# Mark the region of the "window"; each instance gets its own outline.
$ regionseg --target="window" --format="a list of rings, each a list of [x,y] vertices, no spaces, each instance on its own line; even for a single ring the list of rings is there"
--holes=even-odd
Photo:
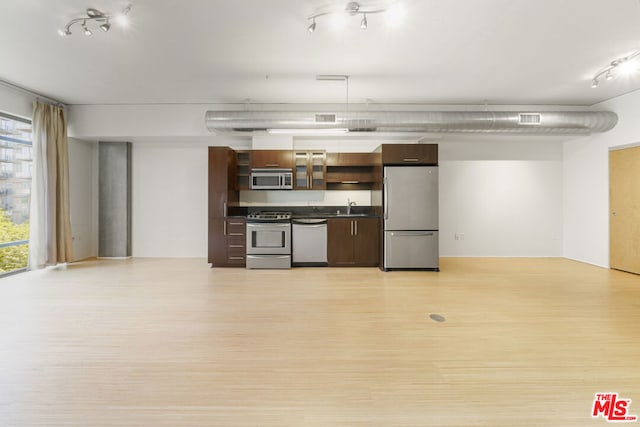
[[[0,114],[0,276],[24,270],[27,266],[28,256],[29,221],[32,162],[31,121],[7,115]]]

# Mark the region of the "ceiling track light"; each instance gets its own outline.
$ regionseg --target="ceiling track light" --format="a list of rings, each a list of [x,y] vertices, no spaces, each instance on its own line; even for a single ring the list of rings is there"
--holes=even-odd
[[[86,36],[91,36],[93,33],[87,24],[93,22],[100,24],[98,28],[105,32],[109,31],[111,27],[111,19],[114,18],[114,15],[106,13],[94,8],[88,8],[86,11],[86,16],[70,20],[63,29],[58,30],[58,34],[61,36],[68,36],[72,34],[71,28],[75,24],[79,24]],[[120,16],[126,16],[131,9],[132,5],[130,4],[124,8],[120,14]]]
[[[104,24],[103,24],[98,27],[104,31],[104,32],[108,32],[110,29],[111,25],[108,17],[106,21]]]
[[[608,81],[617,77],[621,71],[624,73],[634,73],[638,71],[636,60],[640,55],[640,50],[637,50],[628,55],[609,62],[611,63],[593,76],[591,86],[593,88],[597,88],[602,78]]]
[[[87,36],[91,36],[92,34],[92,33],[88,28],[86,25],[86,21],[83,21],[82,26],[84,33]]]
[[[317,12],[307,17],[307,19],[312,21],[308,27],[308,31],[313,33],[316,28],[316,18],[323,16],[334,14],[346,13],[351,16],[362,15],[362,19],[360,22],[360,28],[364,30],[368,27],[367,15],[381,13],[386,11],[386,8],[372,9],[368,9],[357,2],[352,1],[347,3],[344,9],[326,10]]]

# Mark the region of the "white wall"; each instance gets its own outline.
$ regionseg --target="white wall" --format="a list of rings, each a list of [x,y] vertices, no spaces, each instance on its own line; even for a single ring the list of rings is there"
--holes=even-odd
[[[98,252],[97,234],[98,233],[98,152],[96,143],[69,138],[69,180],[71,224],[73,241],[73,252],[74,260],[79,260],[97,256]]]
[[[132,251],[133,257],[207,257],[207,170],[208,164],[207,145],[198,143],[183,143],[178,139],[172,143],[162,142],[134,143],[132,150]]]
[[[562,145],[556,142],[468,142],[449,142],[440,144],[441,158],[441,256],[560,256],[562,228]],[[138,257],[205,257],[207,221],[207,144],[182,143],[178,140],[173,143],[133,143],[133,256]],[[241,192],[241,203],[248,206],[268,204],[307,205],[308,192]],[[339,205],[349,197],[354,198],[361,205],[369,202],[369,192],[313,191],[312,205]],[[453,240],[454,233],[464,233],[464,240]]]
[[[564,159],[564,216],[563,255],[568,258],[605,267],[609,267],[609,189],[608,152],[610,148],[640,144],[640,122],[637,117],[640,104],[640,91],[636,91],[593,106],[595,110],[607,110],[616,112],[620,118],[616,127],[607,133],[594,135],[588,138],[563,143]]]
[[[440,256],[562,256],[562,147],[560,143],[539,141],[523,142],[510,141],[492,142],[461,141],[440,143]]]

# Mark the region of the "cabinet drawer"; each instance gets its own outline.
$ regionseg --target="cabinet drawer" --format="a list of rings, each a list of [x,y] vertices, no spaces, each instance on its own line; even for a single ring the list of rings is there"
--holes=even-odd
[[[239,236],[233,235],[227,237],[227,241],[228,247],[240,247],[245,248],[246,246],[246,237],[244,236]]]
[[[227,252],[229,258],[230,257],[245,257],[246,253],[246,250],[244,246],[234,245],[235,246],[229,245]]]
[[[238,236],[245,236],[246,232],[246,224],[244,220],[227,219],[227,235],[231,237]]]
[[[246,255],[244,254],[239,255],[233,254],[234,255],[230,254],[229,255],[227,259],[227,263],[228,265],[239,266],[245,266],[246,264]]]

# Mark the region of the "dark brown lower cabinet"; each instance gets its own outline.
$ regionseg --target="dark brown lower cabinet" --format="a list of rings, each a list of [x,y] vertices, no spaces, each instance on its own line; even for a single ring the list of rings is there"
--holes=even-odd
[[[328,262],[329,266],[377,266],[379,262],[379,251],[380,237],[379,218],[332,218],[328,220]]]
[[[244,267],[246,264],[246,220],[243,218],[209,218],[209,225],[210,234],[209,243],[209,262],[214,267]]]

